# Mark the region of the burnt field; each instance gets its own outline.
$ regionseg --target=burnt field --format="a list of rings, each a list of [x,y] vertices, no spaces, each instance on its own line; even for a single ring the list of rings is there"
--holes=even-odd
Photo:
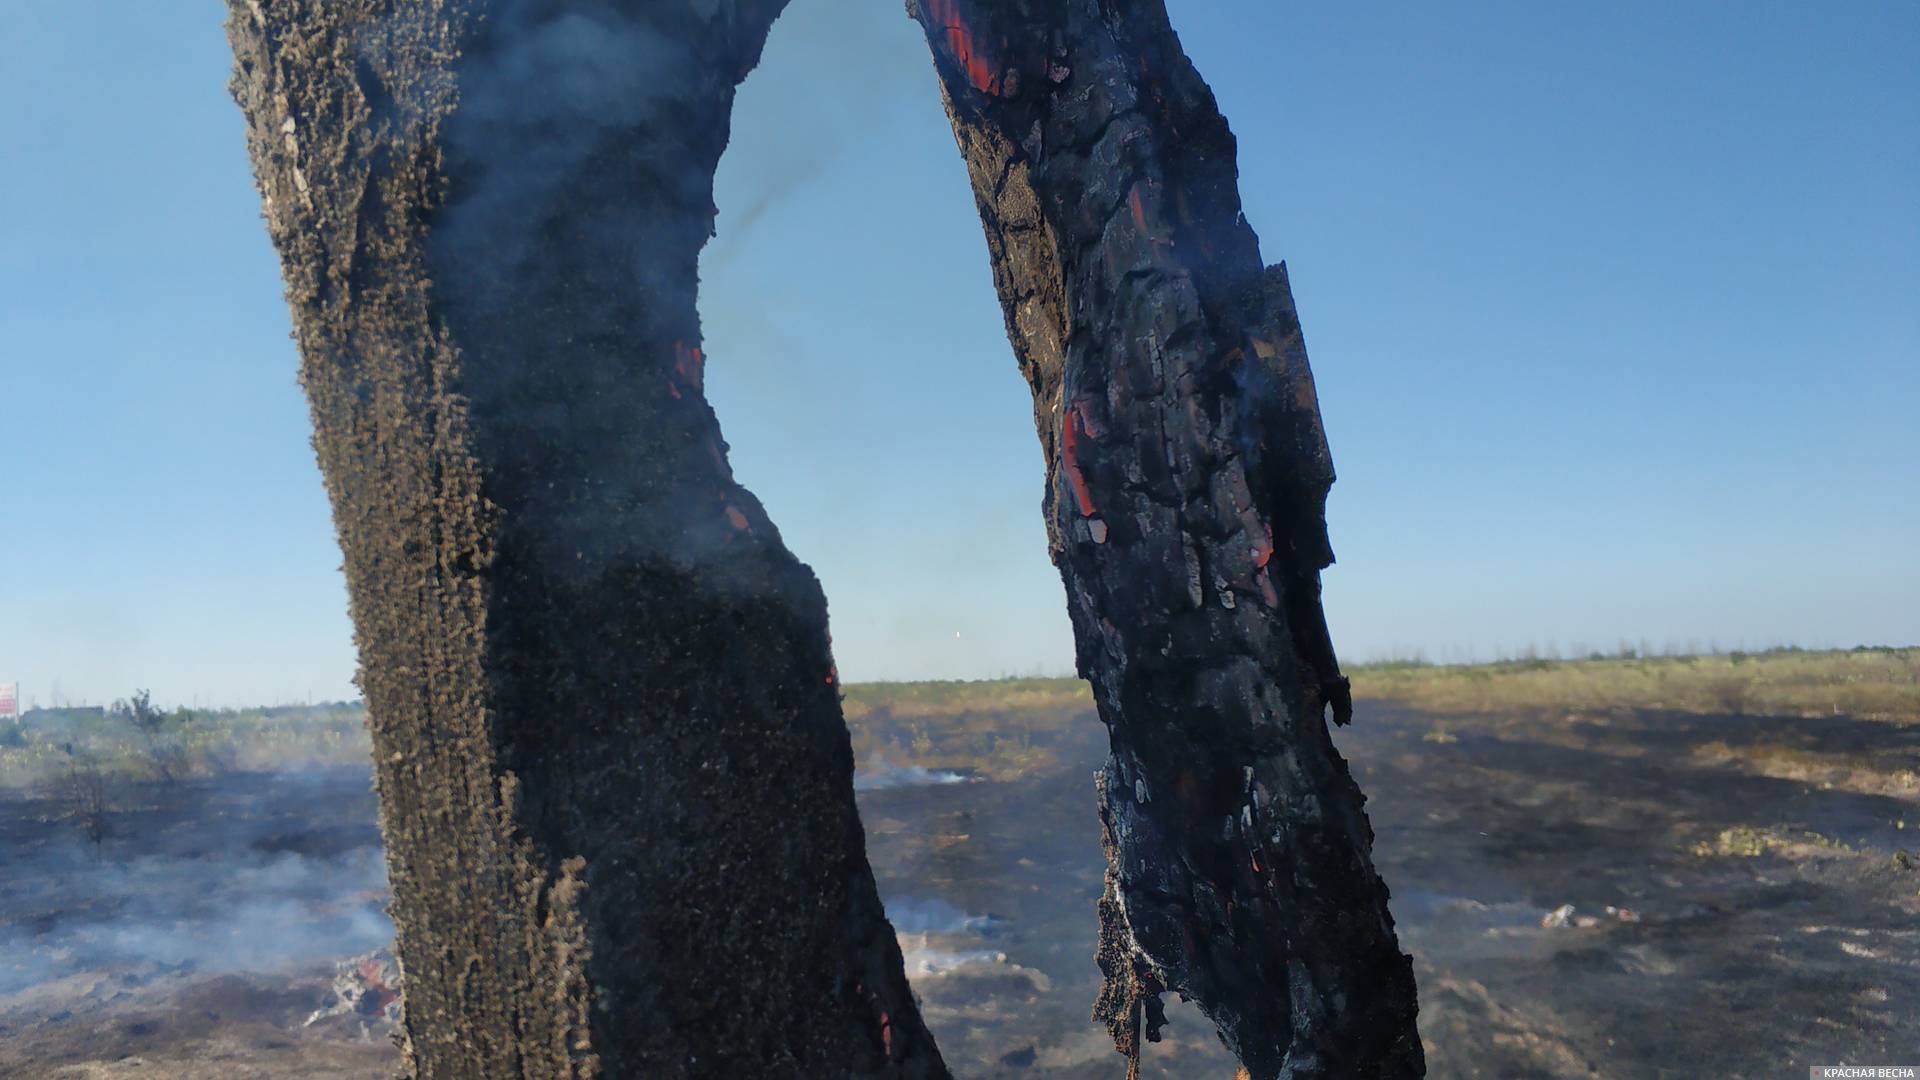
[[[1646,709],[1572,713],[1532,709],[1453,717],[1364,701],[1354,726],[1338,735],[1365,788],[1404,946],[1415,955],[1431,1074],[1452,1077],[1776,1077],[1814,1063],[1886,1063],[1920,1058],[1920,885],[1919,728],[1890,719],[1741,716]],[[388,935],[374,803],[365,769],[336,768],[119,783],[97,846],[75,822],[67,799],[19,789],[0,794],[0,1077],[385,1077],[397,1059],[378,1009],[308,1019],[329,1002],[336,962],[376,948]],[[1102,881],[1091,781],[1105,738],[1081,696],[1009,692],[975,703],[853,688],[850,697],[871,858],[929,1020],[957,1074],[973,1077],[1118,1077],[1123,1067],[1087,1016],[1096,988],[1093,905]],[[1234,1069],[1201,1017],[1176,1003],[1164,1042],[1149,1048],[1148,1075],[1229,1078]]]

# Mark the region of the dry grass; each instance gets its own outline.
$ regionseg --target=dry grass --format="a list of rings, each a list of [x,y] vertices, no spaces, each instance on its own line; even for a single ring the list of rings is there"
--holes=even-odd
[[[261,771],[367,762],[370,752],[362,711],[357,705],[338,704],[321,706],[175,713],[164,732],[143,732],[109,715],[85,715],[54,710],[31,712],[18,724],[0,721],[0,788],[32,786],[67,776],[76,757],[85,759],[96,771],[118,780],[175,780],[240,770]]]
[[[1715,739],[1693,747],[1694,758],[1707,765],[1732,765],[1753,774],[1831,788],[1907,799],[1920,792],[1920,769],[1914,768],[1912,751],[1870,746],[1833,749],[1816,749],[1774,741],[1759,741],[1736,743]]]
[[[1693,853],[1700,857],[1752,858],[1773,854],[1796,858],[1859,854],[1854,848],[1840,841],[1809,830],[1790,830],[1775,828],[1762,828],[1742,825],[1722,830],[1713,840],[1694,844]]]
[[[862,683],[845,686],[844,709],[850,723],[862,720],[878,708],[895,717],[931,720],[987,712],[1065,712],[1092,706],[1090,686],[1077,678],[1015,678],[994,680]]]
[[[1598,713],[1619,710],[1662,710],[1709,715],[1825,716],[1836,715],[1901,723],[1920,722],[1920,648],[1816,652],[1787,650],[1758,654],[1639,659],[1632,658],[1567,661],[1522,661],[1473,666],[1380,665],[1358,667],[1351,672],[1357,698],[1397,701],[1434,713],[1473,714],[1553,711]]]
[[[1902,723],[1920,722],[1920,648],[1832,652],[1779,651],[1756,655],[1568,661],[1522,661],[1466,667],[1395,664],[1352,668],[1356,697],[1395,701],[1439,715],[1666,710],[1711,715],[1827,716],[1837,714]],[[1076,678],[1018,678],[997,680],[855,684],[845,687],[845,713],[859,761],[878,754],[898,764],[961,770],[1002,778],[1044,767],[1056,758],[1054,747],[1094,710],[1089,686]],[[368,752],[361,711],[354,705],[193,714],[168,733],[169,770],[190,774],[364,761]],[[153,755],[124,724],[98,720],[32,722],[0,731],[0,787],[36,782],[67,773],[69,746],[86,749],[107,773],[145,776],[158,771]],[[1457,736],[1438,726],[1427,741],[1445,744]],[[1786,762],[1778,765],[1810,770],[1817,762]]]
[[[898,765],[913,765],[936,770],[952,770],[1006,780],[1053,765],[1058,759],[1057,746],[1073,724],[1086,722],[1093,705],[1089,686],[1076,678],[851,684],[845,688],[844,709],[857,762],[865,762],[877,756]]]

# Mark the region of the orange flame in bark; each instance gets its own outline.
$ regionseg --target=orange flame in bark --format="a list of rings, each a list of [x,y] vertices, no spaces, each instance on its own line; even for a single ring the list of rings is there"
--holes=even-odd
[[[1269,607],[1277,609],[1280,605],[1279,597],[1268,570],[1263,567],[1255,574],[1255,579],[1261,590],[1263,598]]]
[[[999,81],[988,58],[975,42],[971,31],[960,14],[958,0],[925,0],[928,12],[937,26],[945,31],[949,48],[957,62],[965,69],[970,83],[979,91],[998,96]]]
[[[1139,233],[1145,238],[1156,255],[1163,246],[1172,247],[1171,239],[1156,234],[1149,229],[1145,204],[1145,189],[1152,185],[1150,180],[1137,180],[1129,190],[1128,201],[1133,220]]]
[[[703,387],[704,369],[704,360],[702,351],[698,346],[683,350],[676,341],[676,371],[686,385],[699,389]]]
[[[669,392],[676,400],[682,397],[681,389],[684,385],[698,392],[703,391],[704,373],[704,359],[701,349],[696,346],[690,349],[686,347],[683,340],[677,339],[673,342],[674,360],[673,371],[668,377]]]
[[[1082,420],[1079,408],[1075,407],[1068,412],[1062,438],[1062,462],[1068,477],[1082,517],[1093,517],[1096,511],[1087,482],[1076,461],[1076,457],[1079,439],[1082,433]]]
[[[869,992],[861,981],[856,979],[853,984],[854,994],[872,1007],[877,1015],[884,1054],[891,1062],[893,1051],[893,1034],[891,1017],[877,993]]]

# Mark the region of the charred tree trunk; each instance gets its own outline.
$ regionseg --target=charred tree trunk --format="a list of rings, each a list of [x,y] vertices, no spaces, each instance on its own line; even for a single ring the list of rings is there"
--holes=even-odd
[[[927,34],[979,208],[1010,338],[1032,392],[1048,477],[1044,503],[1052,554],[1066,585],[1081,674],[1091,681],[1113,750],[1098,782],[1109,865],[1099,960],[1109,980],[1097,1008],[1124,1054],[1137,1058],[1140,1037],[1155,1038],[1164,990],[1198,1002],[1255,1080],[1283,1077],[1410,1077],[1424,1072],[1410,959],[1399,951],[1383,883],[1372,867],[1364,799],[1329,736],[1325,714],[1344,724],[1352,709],[1321,612],[1319,572],[1332,562],[1323,505],[1334,476],[1284,266],[1262,268],[1256,238],[1240,213],[1233,139],[1207,87],[1184,54],[1159,0],[919,0],[913,12]]]
[[[712,176],[728,137],[731,101],[785,0],[230,0],[236,81],[270,233],[281,257],[323,469],[342,548],[372,733],[405,987],[405,1068],[419,1078],[947,1076],[910,993],[864,852],[821,590],[728,467],[725,444],[703,394],[696,257],[713,229]]]

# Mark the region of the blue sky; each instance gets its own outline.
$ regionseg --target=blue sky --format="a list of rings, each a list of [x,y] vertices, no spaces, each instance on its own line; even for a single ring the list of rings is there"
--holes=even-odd
[[[1243,199],[1269,259],[1289,261],[1340,479],[1329,506],[1336,552],[1325,595],[1337,646],[1351,660],[1419,650],[1438,660],[1554,646],[1916,643],[1920,624],[1920,6],[1911,3],[1307,4],[1244,0],[1169,0],[1175,24],[1240,138]],[[104,700],[147,685],[161,701],[229,704],[353,696],[350,626],[272,252],[257,214],[217,3],[6,0],[0,17],[0,498],[0,674],[34,700]],[[1042,471],[1025,388],[1010,358],[970,197],[921,42],[894,0],[797,0],[746,87],[720,177],[721,233],[704,264],[710,386],[740,473],[827,587],[840,668],[849,679],[985,676],[1071,669],[1070,633],[1039,517]]]

